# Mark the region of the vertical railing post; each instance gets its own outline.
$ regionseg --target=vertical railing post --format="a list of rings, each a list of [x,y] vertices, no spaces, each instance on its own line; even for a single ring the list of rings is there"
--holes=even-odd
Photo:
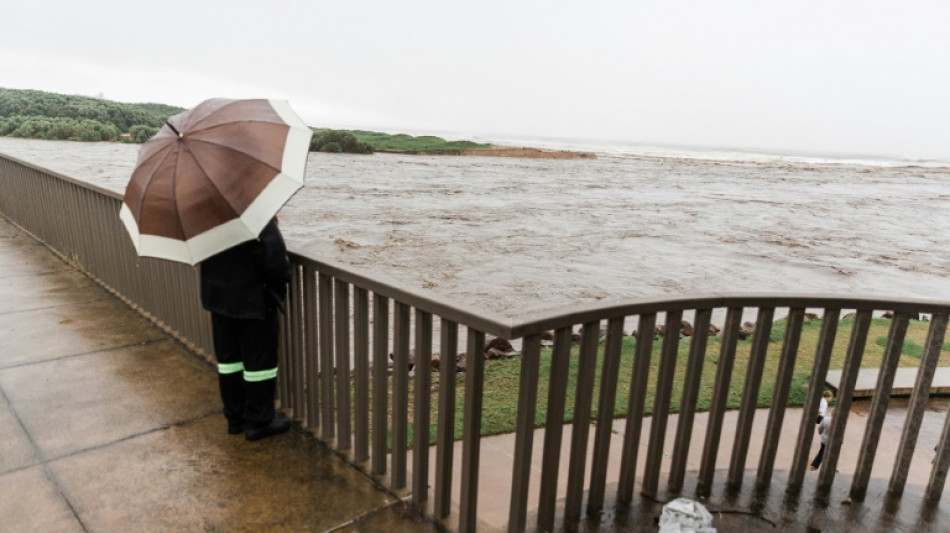
[[[336,279],[334,302],[335,306],[334,319],[335,324],[336,384],[337,428],[337,450],[349,450],[351,445],[350,356],[350,303],[349,284]]]
[[[887,409],[909,322],[909,315],[904,312],[897,312],[894,316],[890,326],[886,345],[861,447],[858,462],[850,492],[850,497],[855,501],[861,501],[865,497]]]
[[[823,460],[819,473],[816,494],[822,498],[829,493],[833,482],[843,438],[850,412],[854,389],[864,352],[872,314],[871,309],[859,309],[856,314],[842,373],[837,402],[833,412],[831,426]],[[813,414],[808,412],[809,418]]]
[[[373,294],[373,384],[372,399],[373,409],[371,474],[380,476],[386,473],[386,458],[389,433],[388,426],[388,362],[389,340],[389,299],[378,294]]]
[[[808,394],[800,423],[799,431],[787,488],[787,493],[796,494],[801,490],[808,461],[808,456],[815,433],[813,413],[817,413],[820,399],[823,393],[824,386],[837,333],[839,318],[841,310],[837,308],[825,308],[809,385]]]
[[[758,399],[771,331],[774,314],[774,307],[761,307],[758,312],[746,376],[743,386],[742,401],[738,415],[735,440],[733,446],[727,485],[735,490],[741,486],[746,464],[747,456],[755,414],[758,407]]]
[[[415,344],[413,434],[413,465],[412,498],[413,503],[420,505],[428,499],[430,416],[432,361],[432,314],[416,309],[415,327]]]
[[[391,485],[395,490],[405,488],[407,477],[408,393],[409,356],[410,344],[410,306],[397,301],[394,306],[393,351],[393,365],[392,426],[391,465],[390,477]]]
[[[650,497],[656,497],[660,470],[663,460],[665,439],[674,377],[678,355],[679,341],[679,335],[682,328],[682,321],[683,311],[669,311],[666,316],[661,354],[657,375],[655,396],[651,419],[650,433],[642,484],[642,493]]]
[[[508,530],[511,533],[519,533],[525,531],[532,451],[536,412],[540,350],[540,335],[534,334],[523,339],[519,384],[518,415],[515,431],[515,442]]]
[[[634,363],[631,376],[626,419],[624,426],[624,435],[622,444],[621,461],[617,493],[617,500],[622,505],[627,505],[632,501],[642,429],[647,385],[652,357],[656,313],[642,314],[639,319]]]
[[[544,437],[538,513],[538,527],[543,531],[552,531],[554,527],[558,480],[566,396],[569,373],[569,363],[571,347],[571,327],[556,329],[551,365]]]
[[[686,373],[684,380],[683,390],[677,429],[672,456],[672,462],[668,482],[668,487],[671,492],[677,493],[682,490],[685,474],[685,470],[692,437],[696,407],[707,347],[712,309],[699,309],[695,314],[693,334],[690,340],[690,348]]]
[[[317,271],[310,265],[304,265],[303,270],[303,320],[302,331],[298,328],[294,335],[301,354],[300,361],[302,362],[300,375],[301,379],[297,385],[302,391],[306,386],[306,405],[304,409],[306,413],[306,424],[316,433],[321,421],[320,412],[320,366],[318,340],[317,303],[318,296],[317,283]]]
[[[354,368],[354,378],[353,382],[354,390],[354,461],[359,463],[367,460],[369,456],[369,379],[370,372],[369,357],[370,334],[369,329],[369,303],[368,291],[363,288],[355,287],[353,297],[353,324],[354,346],[353,360]]]
[[[588,516],[596,516],[604,507],[604,500],[612,425],[614,418],[618,378],[622,348],[624,317],[615,317],[608,321],[603,363],[601,372],[600,396],[599,401],[589,488],[588,493]]]
[[[449,515],[451,508],[452,476],[453,472],[455,428],[457,359],[458,349],[458,324],[443,318],[441,322],[439,389],[439,400],[436,469],[434,512],[435,517],[441,519]]]
[[[481,425],[485,355],[485,334],[470,327],[468,331],[468,337],[466,357],[465,400],[463,419],[463,439],[459,523],[459,533],[475,533],[477,522],[477,504],[480,456]]]
[[[795,368],[804,318],[804,308],[792,308],[788,315],[782,349],[771,404],[768,415],[765,436],[758,466],[756,484],[760,488],[767,487],[771,482],[775,459],[779,447],[790,387]]]
[[[590,418],[597,360],[597,351],[600,332],[600,322],[586,322],[583,326],[580,351],[577,368],[574,409],[567,479],[567,492],[565,500],[565,520],[576,521],[580,518],[585,480],[585,472],[587,457],[587,447],[590,428]]]
[[[739,328],[742,315],[742,308],[732,307],[728,309],[722,333],[721,349],[717,365],[715,383],[711,399],[707,430],[702,455],[697,490],[699,496],[709,496],[711,492],[720,442],[724,415],[726,409],[738,338]]]
[[[320,273],[318,277],[318,292],[319,354],[320,375],[321,425],[321,439],[328,440],[335,438],[334,383],[334,374],[333,307],[333,280],[328,274]]]
[[[932,503],[938,501],[941,497],[945,487],[948,470],[950,470],[950,416],[946,416],[941,434],[940,440],[937,447],[931,474],[925,493],[925,498]]]
[[[948,322],[948,314],[933,314],[914,388],[908,406],[908,412],[887,492],[894,497],[902,494],[909,471],[912,457],[917,440],[936,367],[940,354]],[[831,436],[835,437],[836,433],[832,432]]]

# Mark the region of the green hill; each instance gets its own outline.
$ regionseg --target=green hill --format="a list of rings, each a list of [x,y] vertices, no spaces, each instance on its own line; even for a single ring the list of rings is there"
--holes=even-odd
[[[115,141],[141,143],[153,136],[170,116],[183,112],[183,108],[157,103],[122,103],[100,98],[62,94],[42,91],[0,88],[0,136],[53,140],[90,141]],[[359,130],[337,130],[315,127],[310,151],[371,154],[376,151],[404,153],[458,154],[466,150],[490,148],[489,144],[480,144],[468,141],[449,141],[433,136],[415,136]]]
[[[360,141],[373,146],[379,151],[391,152],[414,153],[460,153],[465,150],[482,149],[490,148],[491,144],[481,144],[470,141],[447,141],[437,136],[412,136],[405,134],[387,134],[378,132],[359,130],[352,130],[353,135]]]
[[[155,103],[133,104],[116,102],[99,98],[61,94],[35,90],[0,89],[0,136],[55,140],[143,142],[155,134],[169,116],[182,112],[182,108]]]
[[[314,128],[314,136],[311,142],[311,151],[331,152],[364,153],[382,152],[416,154],[443,154],[447,155],[460,154],[464,151],[490,148],[490,144],[480,144],[469,141],[447,141],[439,137],[431,136],[412,136],[405,134],[389,134],[380,132],[361,130],[337,130],[322,128]]]

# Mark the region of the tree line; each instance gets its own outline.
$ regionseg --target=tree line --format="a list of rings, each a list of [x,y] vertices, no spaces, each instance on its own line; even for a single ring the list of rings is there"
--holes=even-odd
[[[182,108],[160,104],[128,104],[98,98],[61,94],[35,90],[24,90],[0,88],[0,136],[55,140],[143,142],[155,134],[169,116],[182,112]]]
[[[129,104],[99,98],[62,94],[36,90],[24,90],[0,88],[0,136],[49,140],[62,140],[96,142],[101,141],[112,141],[142,143],[156,134],[170,116],[183,112],[183,108],[155,103]],[[353,134],[343,130],[318,129],[311,140],[310,151],[350,153],[373,153],[373,147],[356,139]]]
[[[374,153],[375,149],[371,144],[362,142],[351,132],[344,130],[320,129],[314,129],[314,134],[311,140],[310,147],[310,151],[334,153],[345,153],[368,154]]]
[[[157,103],[122,103],[100,98],[63,94],[43,91],[0,88],[0,136],[52,140],[62,140],[96,142],[103,141],[143,143],[156,134],[170,116],[183,112],[183,108]],[[313,127],[314,133],[310,145],[311,152],[371,154],[378,150],[389,152],[414,153],[455,153],[467,149],[489,147],[467,141],[448,142],[441,138],[429,136],[415,137],[403,134],[391,134],[358,130],[337,130]]]

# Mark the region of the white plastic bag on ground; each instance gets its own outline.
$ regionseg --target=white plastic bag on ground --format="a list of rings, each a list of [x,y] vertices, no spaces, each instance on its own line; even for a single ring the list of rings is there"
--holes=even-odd
[[[659,519],[659,532],[664,533],[716,533],[716,529],[712,527],[713,517],[701,503],[687,498],[677,498],[664,505],[662,513]]]

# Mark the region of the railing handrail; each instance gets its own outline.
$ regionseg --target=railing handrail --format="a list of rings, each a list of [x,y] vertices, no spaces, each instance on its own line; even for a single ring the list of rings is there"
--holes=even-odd
[[[568,314],[558,310],[540,311],[526,315],[512,323],[511,338],[516,338],[554,328],[587,322],[593,319],[605,319],[650,313],[703,309],[760,307],[816,309],[820,308],[853,309],[886,309],[896,312],[901,311],[931,313],[945,313],[950,311],[950,301],[894,299],[826,294],[734,293],[668,297],[645,297],[576,305]]]
[[[887,309],[895,312],[944,313],[950,312],[950,301],[851,296],[820,293],[742,293],[636,297],[577,304],[565,304],[549,309],[538,310],[516,316],[511,316],[475,309],[427,289],[410,288],[380,273],[329,260],[316,259],[303,252],[291,252],[291,259],[313,267],[343,281],[365,288],[383,296],[401,301],[419,309],[475,328],[505,339],[515,339],[564,326],[584,323],[596,318],[600,320],[650,313],[698,309],[745,307],[864,309]],[[571,306],[571,311],[565,312],[563,306]]]
[[[83,180],[69,176],[51,169],[23,160],[5,153],[0,152],[0,158],[6,159],[14,162],[18,164],[32,169],[52,176],[67,182],[99,193],[115,199],[122,200],[125,195]]]

